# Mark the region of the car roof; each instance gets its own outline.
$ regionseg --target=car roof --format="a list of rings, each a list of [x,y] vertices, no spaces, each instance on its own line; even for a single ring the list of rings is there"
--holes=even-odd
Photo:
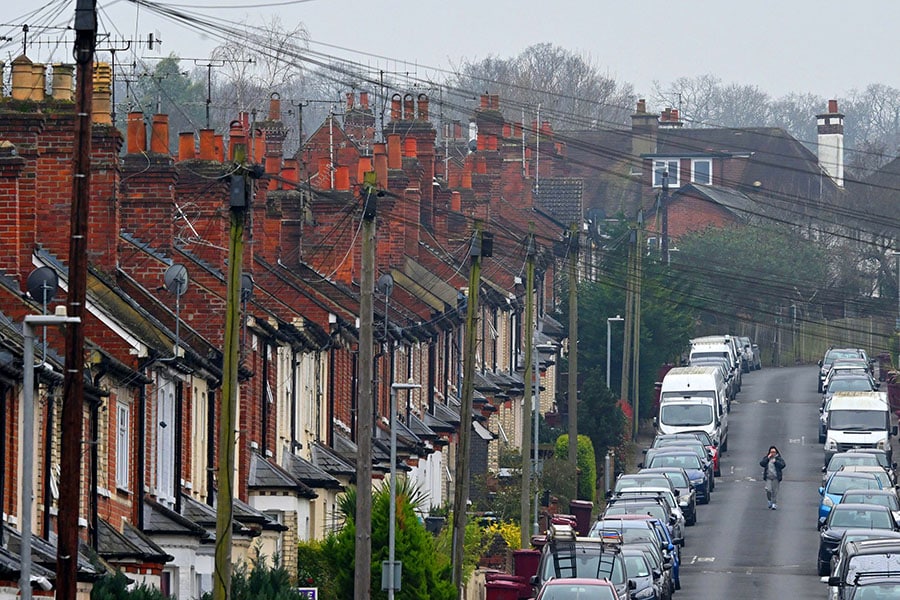
[[[835,478],[846,478],[869,479],[869,477],[875,477],[873,473],[864,471],[844,471],[843,468],[840,470],[835,472],[830,476],[829,481]]]
[[[881,539],[883,538],[900,540],[900,532],[888,530],[875,530],[868,528],[848,528],[842,532],[842,538],[857,535],[870,535],[875,536],[870,539]],[[860,542],[864,540],[856,540]]]
[[[896,497],[896,493],[890,489],[849,489],[844,492],[844,496],[851,494],[881,495],[886,496],[892,496]]]
[[[570,585],[574,584],[581,585],[585,585],[601,587],[609,587],[615,589],[615,586],[609,581],[605,579],[583,578],[552,578],[543,583],[544,586],[561,585]]]

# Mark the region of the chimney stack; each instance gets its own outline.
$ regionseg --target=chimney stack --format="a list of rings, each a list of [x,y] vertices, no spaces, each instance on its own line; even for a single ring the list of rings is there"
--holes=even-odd
[[[631,116],[632,122],[632,154],[636,158],[646,154],[653,154],[657,152],[657,137],[659,126],[659,115],[646,112],[646,99],[639,99],[637,103],[637,111]]]
[[[193,132],[179,132],[179,141],[178,160],[180,161],[191,160],[195,158],[195,144]]]
[[[840,187],[844,187],[844,135],[843,114],[839,112],[837,100],[831,99],[828,103],[828,112],[817,115],[818,145],[818,157],[820,166],[834,181]]]
[[[92,114],[92,120],[94,124],[112,125],[112,112],[111,97],[112,75],[110,64],[103,62],[99,62],[94,65],[93,81],[94,87]]]

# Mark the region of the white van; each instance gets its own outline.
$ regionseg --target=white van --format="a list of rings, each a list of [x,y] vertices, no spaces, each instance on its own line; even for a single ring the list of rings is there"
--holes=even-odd
[[[726,385],[720,369],[713,367],[703,367],[694,366],[673,368],[665,376],[660,387],[660,407],[656,425],[659,433],[666,434],[702,430],[706,432],[723,453],[727,450],[727,399]]]
[[[866,392],[843,391],[835,392],[831,399],[826,425],[827,429],[825,444],[825,465],[833,454],[854,448],[874,448],[887,451],[889,462],[891,462],[891,449],[890,436],[897,436],[897,425],[892,423],[892,418],[886,393],[877,391]]]

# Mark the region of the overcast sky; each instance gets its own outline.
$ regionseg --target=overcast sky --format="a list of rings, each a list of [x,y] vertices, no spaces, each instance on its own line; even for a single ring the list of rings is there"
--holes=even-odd
[[[231,21],[261,24],[277,13],[286,29],[303,22],[310,34],[312,48],[385,70],[414,71],[422,77],[428,67],[449,68],[463,58],[511,57],[534,43],[548,42],[587,56],[611,78],[632,84],[639,95],[652,96],[652,82],[668,83],[681,76],[716,75],[725,82],[756,85],[775,98],[793,92],[810,92],[829,98],[876,83],[900,88],[900,72],[897,68],[899,0],[753,0],[745,3],[732,0],[557,0],[553,1],[435,0],[380,1],[376,0],[155,0],[163,4]],[[204,58],[221,40],[205,38],[126,0],[98,0],[102,28],[127,37],[144,37],[152,30],[163,40],[162,53]],[[60,4],[59,16],[48,21],[58,25],[74,12],[75,0],[5,0],[0,35],[21,34],[10,26],[30,19],[32,40],[37,36],[36,26],[47,23],[46,13],[28,15],[39,6]],[[30,47],[28,57],[41,62],[69,60],[70,48]],[[8,61],[20,53],[21,46],[8,43],[0,47],[0,59]],[[388,62],[363,53],[394,59]]]

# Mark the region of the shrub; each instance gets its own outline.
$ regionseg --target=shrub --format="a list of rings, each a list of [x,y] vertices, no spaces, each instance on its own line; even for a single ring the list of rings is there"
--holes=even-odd
[[[167,600],[171,598],[162,594],[161,590],[142,583],[130,589],[127,587],[132,583],[122,571],[117,571],[113,574],[108,574],[94,583],[90,596],[91,600]]]
[[[587,435],[577,435],[577,447],[576,460],[578,472],[576,499],[594,501],[595,497],[597,475],[595,454],[593,444]],[[568,454],[568,433],[557,438],[555,453],[557,460],[567,459]]]

